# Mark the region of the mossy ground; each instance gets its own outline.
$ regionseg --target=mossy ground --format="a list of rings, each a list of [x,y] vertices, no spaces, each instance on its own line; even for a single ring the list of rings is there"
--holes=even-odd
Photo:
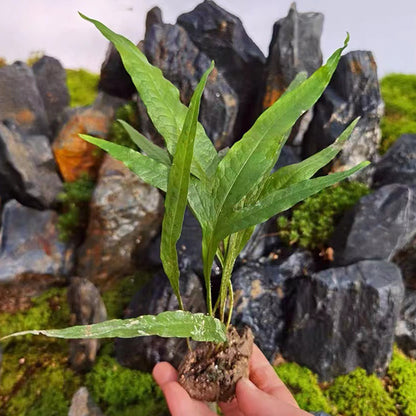
[[[398,74],[389,74],[382,79],[380,84],[381,88],[382,97],[385,103],[385,115],[381,121],[382,135],[382,140],[380,146],[380,152],[383,153],[403,134],[408,133],[416,133],[416,75]]]

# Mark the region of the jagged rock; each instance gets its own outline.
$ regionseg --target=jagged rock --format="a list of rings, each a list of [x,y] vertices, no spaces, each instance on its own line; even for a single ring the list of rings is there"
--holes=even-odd
[[[125,69],[121,59],[120,55],[112,43],[110,43],[107,50],[105,59],[101,67],[100,80],[99,79],[98,89],[110,95],[125,99],[131,99],[136,90],[130,76]]]
[[[405,184],[411,186],[416,186],[416,134],[405,134],[398,138],[397,140],[376,165],[373,180],[373,187],[379,187],[393,183]]]
[[[346,169],[366,160],[377,161],[377,148],[381,138],[379,123],[384,110],[377,74],[377,67],[372,53],[368,51],[353,51],[341,57],[337,68],[329,85],[314,107],[314,116],[304,137],[303,146],[303,156],[308,157],[333,143],[350,122],[359,116],[361,117],[350,139],[344,146],[333,166],[334,170]],[[360,178],[370,183],[371,169],[360,173]]]
[[[30,279],[43,278],[49,276],[67,276],[71,271],[73,264],[73,253],[66,245],[59,241],[56,227],[57,221],[57,214],[53,211],[40,211],[23,206],[16,201],[11,199],[4,207],[2,221],[2,228],[0,236],[0,283],[19,282],[25,278]]]
[[[38,89],[32,69],[22,62],[16,62],[12,65],[7,65],[0,68],[0,89],[1,93],[0,108],[0,121],[7,120],[11,120],[17,124],[24,134],[44,135],[49,136],[50,133],[44,103]]]
[[[346,212],[336,228],[332,237],[331,245],[334,250],[335,264],[340,265],[346,265],[367,259],[390,260],[408,244],[416,234],[416,197],[415,190],[405,185],[394,184],[383,187],[361,199],[352,210]]]
[[[70,99],[66,81],[66,74],[65,70],[59,61],[52,57],[44,56],[34,64],[32,68],[36,79],[36,83],[44,104],[51,131],[51,132],[55,132],[62,113],[63,111],[69,104]]]
[[[405,296],[401,307],[400,316],[396,326],[395,336],[395,340],[399,348],[412,358],[416,358],[416,291],[407,289],[405,293]]]
[[[85,241],[79,250],[78,267],[78,275],[88,278],[95,283],[100,285],[108,283],[112,279],[127,275],[135,270],[135,264],[134,259],[138,252],[144,249],[157,232],[161,223],[163,206],[162,197],[158,190],[144,183],[121,163],[107,155],[100,170],[97,184],[93,193],[90,205],[90,218]]]
[[[62,189],[62,182],[57,173],[55,163],[47,136],[33,135],[22,135],[14,124],[10,122],[4,123],[0,123],[0,198],[4,201],[14,198],[23,204],[36,208],[46,208],[51,207],[55,203],[57,195]]]
[[[146,33],[150,30],[151,26],[155,24],[163,24],[162,12],[160,8],[156,6],[149,10],[146,16],[146,21],[145,25],[146,29]]]
[[[180,91],[181,101],[188,105],[192,95],[200,79],[210,64],[210,59],[193,44],[185,30],[181,26],[165,24],[153,24],[146,34],[144,45],[144,51],[150,62],[161,69],[165,77],[177,86]],[[234,127],[238,109],[238,101],[236,95],[223,76],[215,68],[208,80],[201,102],[201,108],[199,118],[207,133],[218,149],[232,144]]]
[[[214,60],[219,71],[225,78],[237,95],[239,107],[234,134],[235,139],[239,139],[244,132],[248,130],[259,113],[260,108],[258,101],[258,94],[262,87],[265,61],[264,55],[247,34],[240,19],[226,11],[211,0],[207,0],[200,4],[191,12],[180,15],[177,20],[178,24],[185,28],[192,41],[200,51],[206,54],[208,58]]]
[[[382,373],[389,362],[393,345],[395,328],[404,294],[403,282],[399,268],[394,264],[384,261],[363,261],[346,267],[333,268],[321,271],[310,276],[304,276],[293,280],[293,292],[291,304],[288,308],[291,317],[288,321],[288,326],[283,347],[283,354],[285,358],[306,366],[319,375],[322,380],[330,380],[338,375],[347,373],[360,366],[370,372]]]
[[[298,13],[296,9],[296,5],[293,3],[286,18],[277,21],[274,25],[272,39],[269,48],[269,55],[266,62],[265,89],[263,100],[263,108],[268,108],[281,96],[298,73],[304,71],[310,75],[322,65],[322,53],[320,47],[320,40],[322,32],[324,16],[320,13]],[[293,127],[289,141],[300,146],[304,134],[312,118],[312,113],[309,112]]]
[[[285,298],[288,294],[287,287],[287,280],[299,276],[303,276],[307,273],[315,270],[314,262],[310,253],[300,251],[294,253],[280,264],[249,264],[241,267],[234,273],[232,278],[235,295],[235,303],[233,321],[234,325],[248,325],[254,333],[256,342],[267,358],[272,359],[278,351],[283,339],[286,318],[284,304]]]
[[[283,146],[277,162],[275,166],[274,167],[274,171],[278,170],[279,168],[293,164],[298,163],[302,160],[300,158],[297,154],[294,147],[288,145],[284,145],[286,146]]]
[[[186,343],[184,339],[174,338],[162,338],[153,336],[151,337],[141,337],[129,339],[117,339],[115,343],[116,356],[118,361],[123,365],[128,367],[145,371],[151,371],[156,363],[162,361],[167,361],[177,367],[187,351]],[[178,305],[177,300],[173,292],[166,276],[160,272],[153,277],[153,279],[134,296],[128,308],[125,318],[135,317],[147,314],[157,314],[166,310],[178,310]],[[200,279],[192,272],[181,274],[180,281],[180,290],[185,309],[194,312],[206,312],[204,291]]]
[[[81,108],[71,112],[66,122],[61,129],[53,144],[53,151],[62,176],[66,182],[74,181],[86,173],[93,179],[96,175],[102,159],[102,154],[97,147],[81,139],[78,134],[88,134],[103,138],[107,135],[111,120],[108,114],[92,107]]]
[[[67,293],[67,297],[71,315],[71,325],[87,325],[105,321],[107,318],[107,312],[99,291],[89,280],[85,278],[73,277]],[[69,361],[72,368],[76,371],[81,372],[88,371],[92,366],[95,360],[100,344],[98,339],[77,339],[75,340],[70,340],[69,346],[70,354]]]
[[[104,416],[104,415],[98,406],[94,402],[91,396],[86,387],[82,387],[77,390],[72,399],[71,404],[69,411],[68,416]]]
[[[392,261],[399,266],[402,272],[403,277],[406,287],[416,290],[416,234],[415,237],[402,249],[395,255]]]

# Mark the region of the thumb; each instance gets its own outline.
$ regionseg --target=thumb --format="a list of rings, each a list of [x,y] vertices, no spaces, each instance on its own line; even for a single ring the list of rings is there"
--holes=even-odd
[[[276,397],[270,395],[257,388],[249,379],[243,378],[237,383],[236,390],[236,395],[239,408],[245,416],[275,416],[277,413],[280,416],[305,416],[309,414],[276,398]]]

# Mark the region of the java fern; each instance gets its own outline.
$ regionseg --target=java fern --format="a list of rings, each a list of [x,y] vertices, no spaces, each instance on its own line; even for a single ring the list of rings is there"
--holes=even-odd
[[[165,212],[162,226],[161,255],[164,270],[177,297],[180,310],[126,320],[115,320],[89,325],[56,330],[26,331],[15,335],[28,333],[67,338],[129,337],[149,335],[169,337],[188,337],[199,341],[226,342],[226,329],[231,319],[233,300],[231,274],[237,257],[248,241],[256,225],[289,208],[308,197],[346,178],[366,166],[369,162],[363,162],[351,169],[326,176],[313,177],[317,172],[335,157],[351,134],[359,119],[353,121],[332,145],[303,161],[272,171],[293,125],[319,98],[328,84],[336,68],[342,52],[348,44],[348,35],[343,46],[334,52],[325,64],[307,79],[304,73],[299,74],[279,100],[261,114],[249,131],[223,155],[217,153],[211,141],[198,121],[200,102],[206,82],[213,68],[213,63],[206,71],[194,92],[189,107],[181,103],[178,89],[164,78],[160,69],[151,65],[141,51],[126,38],[112,31],[100,22],[81,15],[86,20],[90,21],[117,49],[155,127],[165,140],[166,150],[157,146],[124,121],[120,122],[140,151],[86,135],[79,135],[85,140],[99,147],[124,164],[145,182],[165,192]],[[181,233],[185,209],[187,204],[202,227],[202,255],[206,295],[207,314],[193,314],[184,310],[179,287],[180,276],[176,246]],[[219,297],[213,302],[211,291],[211,268],[216,257],[222,269]]]

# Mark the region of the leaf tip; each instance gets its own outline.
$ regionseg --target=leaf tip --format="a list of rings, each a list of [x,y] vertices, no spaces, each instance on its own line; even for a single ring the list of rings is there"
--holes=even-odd
[[[346,33],[346,37],[344,41],[344,50],[347,47],[350,40],[350,35],[348,31]]]

